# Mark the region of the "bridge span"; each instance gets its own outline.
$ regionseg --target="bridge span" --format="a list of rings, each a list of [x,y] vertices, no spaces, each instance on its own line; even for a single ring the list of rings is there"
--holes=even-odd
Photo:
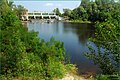
[[[58,17],[54,12],[37,12],[39,11],[30,12],[26,11],[26,12],[23,16],[22,14],[22,19],[28,20],[33,19],[59,19],[59,15]]]

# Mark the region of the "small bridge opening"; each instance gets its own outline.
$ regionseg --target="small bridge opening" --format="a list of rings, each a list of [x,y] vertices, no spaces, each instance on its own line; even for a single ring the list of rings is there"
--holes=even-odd
[[[42,16],[36,16],[36,19],[42,19]]]
[[[49,16],[43,16],[43,19],[50,19]]]
[[[56,17],[55,16],[51,16],[50,19],[56,19]]]
[[[34,16],[28,16],[28,19],[35,19]]]

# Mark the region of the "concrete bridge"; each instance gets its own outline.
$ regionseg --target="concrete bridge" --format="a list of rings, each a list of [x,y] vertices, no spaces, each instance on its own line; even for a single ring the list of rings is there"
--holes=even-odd
[[[25,20],[34,19],[58,19],[60,17],[58,16],[53,12],[50,13],[46,12],[36,12],[38,11],[34,12],[30,12],[26,11],[26,12],[23,16],[22,14],[22,19],[27,19]]]

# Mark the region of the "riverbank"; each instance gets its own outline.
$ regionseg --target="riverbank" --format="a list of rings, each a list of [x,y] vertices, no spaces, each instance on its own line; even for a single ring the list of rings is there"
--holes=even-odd
[[[93,24],[93,22],[88,21],[84,21],[72,20],[61,20],[56,22],[65,22],[78,23],[82,23]],[[21,21],[22,23],[31,22],[33,21]],[[41,21],[40,19],[39,21]]]
[[[67,72],[66,73],[63,77],[59,78],[54,77],[56,78],[51,78],[51,80],[94,80],[93,75],[87,76],[89,75],[80,75],[77,73],[77,69],[76,66],[71,64],[70,66],[70,64],[66,66],[67,70],[66,68]],[[20,75],[16,77],[12,77],[11,75],[3,76],[5,75],[1,76],[3,75],[0,76],[1,80],[8,80],[6,79],[15,80],[41,80],[41,79],[38,75],[37,77],[33,76],[20,76]]]
[[[90,74],[85,75],[87,74],[83,74],[83,75],[78,73],[78,67],[77,69],[76,65],[70,64],[69,65],[65,67],[67,67],[66,70],[67,68],[67,73],[63,76],[64,77],[60,79],[56,78],[52,79],[55,80],[94,80],[94,76],[93,78],[94,75]]]
[[[64,77],[61,79],[58,80],[93,80],[92,76],[89,78],[84,78],[84,77],[72,74],[66,74],[65,77]],[[59,79],[55,79],[53,80],[57,80]]]
[[[66,20],[63,22],[69,22],[80,23],[93,23],[89,21],[84,21],[76,20]]]

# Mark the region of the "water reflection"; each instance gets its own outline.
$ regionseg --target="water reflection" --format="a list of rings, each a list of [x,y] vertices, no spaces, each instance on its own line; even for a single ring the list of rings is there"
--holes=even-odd
[[[90,37],[94,37],[94,30],[95,30],[93,25],[92,24],[88,24],[72,23],[64,22],[48,23],[50,24],[46,23],[38,23],[39,22],[32,24],[33,23],[28,23],[28,29],[29,31],[33,30],[39,32],[38,38],[39,37],[45,39],[45,41],[49,41],[51,37],[54,37],[56,40],[64,42],[64,43],[67,53],[68,56],[69,54],[71,63],[76,64],[80,73],[89,72],[93,72],[95,73],[100,71],[98,69],[97,66],[93,65],[92,61],[89,61],[84,55],[83,57],[83,53],[88,52],[89,52],[89,50],[87,46],[88,38]],[[89,44],[91,45],[95,48],[96,48],[94,43]]]
[[[73,30],[71,31],[76,34],[78,37],[80,43],[85,44],[87,42],[88,38],[93,37],[94,37],[94,33],[95,29],[93,25],[94,24],[87,24],[73,23],[64,23],[64,27],[65,25],[64,30],[65,32],[69,31]],[[72,26],[71,27],[71,25],[72,25]],[[71,29],[72,30],[70,30],[70,29]]]

